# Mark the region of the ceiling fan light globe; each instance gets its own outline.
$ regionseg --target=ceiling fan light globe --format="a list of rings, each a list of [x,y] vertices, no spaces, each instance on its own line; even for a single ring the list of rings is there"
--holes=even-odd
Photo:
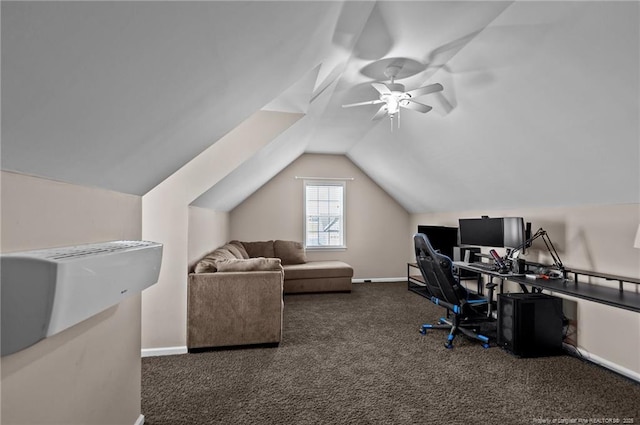
[[[387,100],[387,106],[389,114],[392,115],[398,112],[399,108],[399,102],[397,98],[390,96]]]

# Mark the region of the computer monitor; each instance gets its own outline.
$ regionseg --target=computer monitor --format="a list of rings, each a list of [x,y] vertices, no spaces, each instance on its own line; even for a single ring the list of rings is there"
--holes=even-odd
[[[507,248],[522,248],[527,238],[525,223],[523,217],[503,217],[503,228],[504,232],[503,237],[503,246]]]
[[[526,240],[524,219],[521,217],[508,217],[494,218],[484,217],[482,218],[475,218],[459,219],[459,232],[461,245],[469,245],[491,247],[499,247],[514,248],[521,247]]]
[[[454,256],[454,247],[458,245],[458,228],[454,227],[426,225],[418,225],[418,233],[422,233],[426,235],[434,249],[451,258]]]

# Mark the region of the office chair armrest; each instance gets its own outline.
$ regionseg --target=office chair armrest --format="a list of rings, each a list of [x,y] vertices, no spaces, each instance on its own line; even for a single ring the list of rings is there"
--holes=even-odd
[[[438,298],[434,296],[433,295],[430,299],[434,304],[442,306],[452,311],[457,314],[461,311],[461,307],[445,301]]]
[[[484,287],[488,289],[488,295],[487,297],[489,301],[492,301],[493,299],[494,288],[498,285],[495,283],[487,283]]]

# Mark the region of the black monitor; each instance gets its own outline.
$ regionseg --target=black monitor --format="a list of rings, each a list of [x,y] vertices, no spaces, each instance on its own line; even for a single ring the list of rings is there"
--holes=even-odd
[[[426,235],[431,243],[432,247],[452,259],[454,255],[454,247],[458,245],[458,228],[453,227],[426,225],[418,225],[418,233],[422,233]]]
[[[525,226],[523,217],[508,217],[494,218],[485,217],[481,218],[477,218],[459,219],[460,244],[465,245],[492,247],[518,248],[525,243]]]

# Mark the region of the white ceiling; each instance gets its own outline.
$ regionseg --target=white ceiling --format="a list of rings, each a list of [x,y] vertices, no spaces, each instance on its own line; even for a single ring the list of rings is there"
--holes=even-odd
[[[325,2],[2,2],[2,168],[64,181],[143,195],[259,109],[302,111],[306,116],[199,198],[194,204],[219,210],[231,210],[304,152],[345,154],[410,212],[604,203],[638,203],[640,199],[639,72],[640,61],[639,8],[638,2],[499,2],[495,1]],[[391,130],[389,120],[371,121],[377,105],[344,109],[340,105],[377,98],[370,82],[383,80],[386,65],[402,62],[402,82],[409,89],[435,82],[443,83],[444,92],[419,99],[435,108],[428,115],[403,110],[399,129]]]

